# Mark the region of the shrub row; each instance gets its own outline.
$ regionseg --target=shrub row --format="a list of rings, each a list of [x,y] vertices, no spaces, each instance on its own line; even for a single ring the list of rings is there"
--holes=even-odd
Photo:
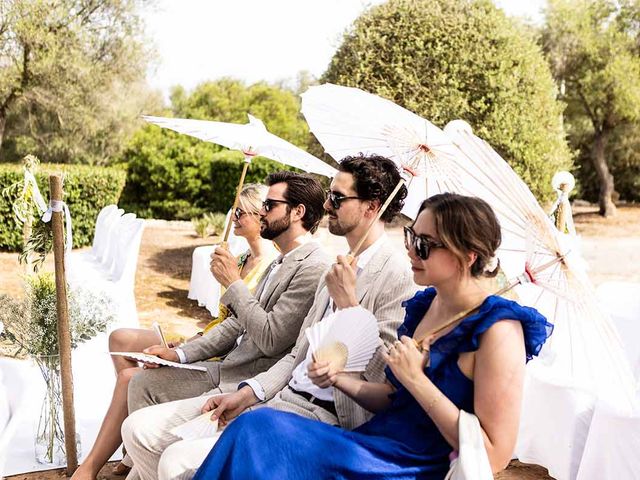
[[[129,159],[127,179],[121,203],[122,207],[142,217],[154,218],[188,220],[201,215],[206,212],[226,212],[232,204],[243,165],[243,156],[240,152],[230,151],[221,151],[197,157],[186,155],[178,155],[174,157],[162,155],[139,155]],[[269,173],[290,168],[262,157],[255,157],[248,169],[245,183],[262,183]]]
[[[123,169],[74,165],[41,164],[35,177],[45,201],[49,199],[49,175],[53,173],[62,173],[64,177],[63,186],[64,200],[68,206],[72,217],[73,231],[73,247],[79,247],[91,245],[97,215],[104,206],[118,202],[125,183],[126,173]],[[22,247],[22,232],[15,222],[12,206],[12,199],[0,194],[0,250],[11,251],[19,251]],[[23,173],[21,165],[15,164],[0,164],[0,192],[10,185],[23,179]]]

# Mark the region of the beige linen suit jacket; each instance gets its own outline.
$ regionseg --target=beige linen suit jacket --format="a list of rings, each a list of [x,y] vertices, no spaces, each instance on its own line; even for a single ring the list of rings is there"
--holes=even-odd
[[[228,306],[232,314],[217,326],[198,339],[188,342],[181,347],[189,363],[196,363],[206,367],[213,383],[223,392],[235,390],[239,382],[268,369],[284,356],[294,344],[303,321],[313,302],[313,296],[321,277],[331,262],[318,243],[311,241],[298,248],[285,257],[279,269],[270,280],[263,295],[269,268],[263,275],[253,295],[242,281],[233,283],[222,296],[221,302]],[[221,361],[200,361],[225,356]],[[237,338],[243,334],[242,340],[237,345]]]
[[[332,424],[338,424],[344,428],[353,429],[365,422],[371,417],[371,413],[362,408],[354,401],[338,390],[334,390],[335,405],[338,417],[303,398],[288,387],[294,369],[305,359],[309,345],[305,333],[306,328],[322,320],[325,311],[330,299],[323,277],[317,289],[313,305],[304,321],[295,345],[290,353],[286,355],[268,370],[253,377],[264,389],[266,400],[272,399],[265,405],[281,410],[289,411]],[[396,251],[390,243],[386,240],[357,277],[356,292],[360,305],[374,314],[377,320],[381,338],[386,345],[397,339],[397,329],[404,319],[403,301],[413,296],[417,290],[406,254]],[[385,378],[384,370],[385,364],[380,346],[360,378],[374,382],[383,382]]]

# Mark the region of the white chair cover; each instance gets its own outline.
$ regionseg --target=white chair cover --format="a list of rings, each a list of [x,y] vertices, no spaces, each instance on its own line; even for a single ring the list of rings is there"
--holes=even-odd
[[[554,378],[554,373],[548,369],[538,360],[532,360],[527,367],[519,432],[515,455],[522,462],[538,464],[548,469],[550,475],[558,480],[572,480],[576,477],[587,438],[596,400],[594,394],[577,386],[572,386],[572,380],[567,378]]]
[[[219,314],[219,302],[221,294],[220,284],[215,279],[210,271],[211,255],[216,246],[202,246],[194,249],[192,256],[192,266],[188,297],[189,299],[198,301],[198,306],[205,306],[214,318]],[[249,248],[245,238],[234,235],[233,228],[228,239],[228,244],[230,251],[234,256],[238,256]],[[228,211],[225,224],[230,217],[232,211]]]
[[[640,381],[640,283],[622,282],[604,282],[596,290],[598,300],[604,309],[608,311],[620,336],[637,383]]]
[[[597,403],[577,476],[577,480],[609,480],[632,479],[640,478],[640,411],[633,415],[621,414],[604,403]]]

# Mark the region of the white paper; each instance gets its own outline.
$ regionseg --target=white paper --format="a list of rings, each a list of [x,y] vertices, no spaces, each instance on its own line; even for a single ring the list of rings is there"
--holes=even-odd
[[[207,371],[206,367],[169,361],[156,356],[138,352],[110,352],[111,355],[123,356],[137,360],[141,362],[151,363],[166,366],[184,369],[201,371],[205,372]]]

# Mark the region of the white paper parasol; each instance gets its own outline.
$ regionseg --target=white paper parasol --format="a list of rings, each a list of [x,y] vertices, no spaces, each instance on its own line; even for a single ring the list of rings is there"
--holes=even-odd
[[[597,304],[595,292],[586,272],[586,264],[580,255],[579,238],[559,232],[519,176],[487,143],[475,136],[466,122],[454,121],[445,127],[445,131],[466,157],[470,171],[479,179],[482,186],[473,194],[485,200],[494,208],[501,224],[503,239],[498,254],[507,277],[521,280],[516,288],[520,303],[534,307],[554,323],[554,333],[542,351],[541,359],[558,379],[571,379],[573,385],[588,389],[624,408],[629,408],[635,403],[635,387],[632,373],[619,338],[610,320]]]
[[[248,114],[249,124],[237,124],[211,121],[147,116],[142,117],[148,122],[184,134],[189,135],[204,141],[218,144],[233,150],[241,151],[245,156],[245,163],[236,194],[232,211],[237,207],[239,192],[241,191],[248,166],[254,156],[259,155],[302,170],[308,172],[330,177],[335,175],[336,170],[321,160],[287,141],[269,132],[261,120]],[[224,241],[226,242],[230,231],[231,220],[225,231]]]
[[[429,195],[446,191],[461,191],[465,179],[460,173],[456,156],[460,154],[448,137],[439,128],[420,116],[386,99],[356,88],[325,84],[311,87],[302,95],[302,112],[310,127],[311,132],[315,135],[327,153],[339,162],[345,157],[361,153],[385,156],[397,164],[407,182],[408,192],[403,213],[415,219],[419,205]]]

